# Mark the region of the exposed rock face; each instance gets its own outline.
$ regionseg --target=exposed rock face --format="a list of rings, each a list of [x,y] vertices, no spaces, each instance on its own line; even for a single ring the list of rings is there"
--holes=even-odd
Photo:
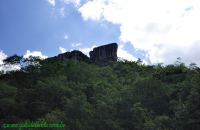
[[[79,60],[84,61],[89,61],[89,57],[84,54],[80,51],[76,50],[75,50],[71,52],[66,52],[62,54],[60,54],[56,57],[59,57],[57,58],[61,60],[68,59],[73,59],[77,61],[81,61]]]
[[[92,50],[89,54],[90,54],[90,58],[86,55],[84,54],[80,51],[76,50],[69,52],[67,52],[60,54],[57,56],[45,59],[45,61],[53,61],[55,60],[64,61],[68,59],[72,59],[76,62],[83,61],[90,63],[96,63],[100,65],[106,65],[110,62],[114,62],[117,61],[117,51],[118,45],[116,43],[113,43],[109,44],[97,47]]]
[[[90,51],[89,56],[90,54],[90,60],[93,62],[103,64],[105,63],[106,64],[109,62],[113,61],[113,62],[117,61],[117,50],[118,46],[117,43],[113,43],[109,44],[97,47],[92,50],[94,51]]]

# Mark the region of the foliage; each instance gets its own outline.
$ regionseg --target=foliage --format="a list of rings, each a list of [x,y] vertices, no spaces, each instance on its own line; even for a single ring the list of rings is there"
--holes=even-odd
[[[15,55],[5,60],[5,64],[21,64],[21,70],[0,75],[0,123],[7,122],[11,123],[16,122],[45,120],[54,123],[62,121],[66,124],[66,130],[154,130],[198,130],[200,127],[200,70],[193,62],[188,68],[179,60],[173,65],[164,66],[160,64],[152,66],[142,64],[140,60],[136,62],[131,62],[123,60],[102,67],[94,64],[80,61],[78,62],[68,59],[60,60],[55,58],[43,60],[36,57],[31,57],[27,59]]]

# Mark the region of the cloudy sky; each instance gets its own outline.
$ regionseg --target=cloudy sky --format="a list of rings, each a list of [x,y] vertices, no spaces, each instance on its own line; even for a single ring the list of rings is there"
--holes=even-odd
[[[39,56],[44,58],[54,56],[62,52],[74,50],[80,50],[86,54],[94,47],[108,43],[117,42],[119,46],[118,51],[118,56],[130,60],[136,60],[140,58],[149,64],[160,63],[170,64],[175,62],[178,57],[181,57],[182,61],[188,64],[194,62],[200,65],[200,0],[0,0],[0,64],[2,64],[2,60],[8,56],[15,54],[24,55],[25,57],[30,55]]]

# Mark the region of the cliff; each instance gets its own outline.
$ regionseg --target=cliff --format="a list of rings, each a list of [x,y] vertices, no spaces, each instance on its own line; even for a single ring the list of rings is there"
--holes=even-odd
[[[110,44],[109,44],[101,46],[95,48],[91,51],[90,51],[89,55],[90,53],[90,60],[95,63],[106,64],[109,62],[116,62],[117,60],[117,50],[118,46],[117,43],[112,43]]]
[[[91,56],[89,57],[81,52],[82,51],[75,50],[70,52],[66,52],[58,55],[58,56],[52,58],[48,58],[48,60],[58,59],[62,61],[66,59],[73,59],[78,62],[79,61],[83,61],[90,62],[102,65],[106,65],[110,62],[116,62],[117,60],[117,50],[118,46],[117,43],[112,43],[108,44],[94,48],[89,54]]]

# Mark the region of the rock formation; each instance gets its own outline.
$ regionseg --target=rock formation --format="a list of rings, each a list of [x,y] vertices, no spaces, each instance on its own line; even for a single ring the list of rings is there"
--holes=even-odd
[[[74,59],[76,61],[89,61],[89,57],[84,54],[80,51],[76,50],[75,50],[71,52],[66,52],[58,55],[57,58],[63,61],[65,59]]]
[[[70,52],[66,52],[54,57],[48,58],[45,60],[48,61],[56,60],[65,61],[67,59],[72,59],[76,62],[82,61],[90,63],[95,63],[101,65],[106,65],[110,62],[116,62],[117,60],[117,51],[118,45],[115,43],[111,43],[106,45],[100,46],[95,48],[89,53],[90,57],[89,57],[81,52],[82,51],[75,50]]]
[[[103,64],[107,64],[109,62],[113,62],[117,61],[117,50],[118,46],[117,43],[113,43],[109,44],[97,47],[92,50],[94,51],[90,51],[89,56],[90,54],[90,60],[95,63]]]

